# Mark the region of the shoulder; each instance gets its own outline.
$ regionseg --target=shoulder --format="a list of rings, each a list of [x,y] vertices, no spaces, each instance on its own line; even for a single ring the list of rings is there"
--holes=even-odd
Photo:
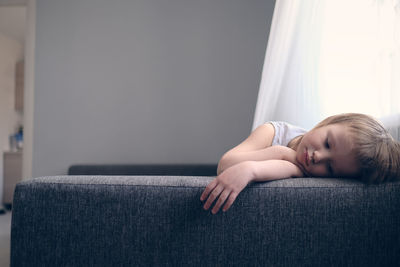
[[[258,148],[263,148],[268,147],[272,145],[273,139],[276,133],[276,129],[274,125],[268,122],[263,124],[258,127],[249,135],[248,140],[249,141],[254,141],[258,143]]]
[[[249,143],[253,143],[255,147],[253,148],[259,149],[271,146],[273,138],[275,134],[275,127],[270,123],[264,123],[255,129],[249,136],[246,140]]]
[[[253,151],[265,148],[271,146],[273,138],[275,134],[275,130],[272,124],[266,123],[259,126],[254,130],[251,133],[245,140],[235,147],[229,151],[227,152],[231,153],[234,152],[238,152]]]

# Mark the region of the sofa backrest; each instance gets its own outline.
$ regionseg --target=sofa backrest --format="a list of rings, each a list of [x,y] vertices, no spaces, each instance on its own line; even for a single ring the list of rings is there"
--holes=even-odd
[[[11,254],[11,266],[396,266],[400,261],[400,182],[368,186],[352,180],[300,178],[252,184],[242,192],[228,212],[214,215],[202,209],[201,193],[213,177],[152,176],[63,176],[35,178],[18,184],[15,192],[12,219]]]

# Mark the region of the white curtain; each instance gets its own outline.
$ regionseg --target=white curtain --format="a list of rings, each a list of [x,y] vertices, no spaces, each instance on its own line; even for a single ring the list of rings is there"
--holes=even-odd
[[[253,129],[268,120],[282,120],[308,128],[314,126],[317,122],[330,115],[345,112],[359,112],[369,114],[379,118],[400,114],[400,0],[292,0],[277,0],[274,12],[253,124]]]

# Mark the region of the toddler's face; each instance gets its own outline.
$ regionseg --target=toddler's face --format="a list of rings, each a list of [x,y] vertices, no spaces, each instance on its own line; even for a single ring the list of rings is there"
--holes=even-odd
[[[298,147],[297,152],[296,159],[306,173],[311,176],[318,177],[352,177],[356,176],[359,170],[358,164],[352,150],[353,146],[352,137],[346,126],[339,124],[333,124],[314,129],[305,134],[301,142]]]

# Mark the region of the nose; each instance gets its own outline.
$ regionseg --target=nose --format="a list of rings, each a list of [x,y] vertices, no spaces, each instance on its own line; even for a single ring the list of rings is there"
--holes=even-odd
[[[314,151],[313,154],[313,163],[316,164],[326,162],[329,158],[329,156],[327,152],[325,151]]]

